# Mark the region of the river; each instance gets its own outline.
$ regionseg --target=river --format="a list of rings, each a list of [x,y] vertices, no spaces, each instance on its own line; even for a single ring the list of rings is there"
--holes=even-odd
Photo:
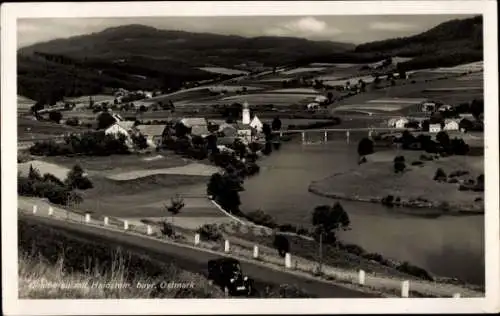
[[[358,244],[370,252],[377,252],[387,257],[410,262],[440,276],[455,277],[471,283],[484,285],[484,216],[441,216],[437,218],[427,218],[411,214],[414,210],[401,208],[391,209],[378,204],[360,202],[340,201],[351,220],[352,230],[341,233],[340,238],[346,242]],[[261,209],[270,214],[280,223],[290,223],[306,226],[310,225],[312,209],[317,205],[326,203],[331,204],[334,200],[317,196],[307,191],[310,182],[357,166],[357,141],[351,137],[351,145],[342,140],[324,144],[302,145],[299,137],[285,143],[279,151],[273,151],[272,155],[258,161],[261,168],[260,174],[245,180],[245,191],[240,194],[242,203],[241,208],[244,212]]]

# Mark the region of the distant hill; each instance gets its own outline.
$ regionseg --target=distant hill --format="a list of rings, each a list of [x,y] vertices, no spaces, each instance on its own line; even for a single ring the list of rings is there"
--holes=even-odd
[[[311,62],[326,62],[369,63],[376,62],[389,57],[413,57],[412,60],[400,63],[398,67],[406,70],[428,68],[452,66],[465,63],[483,60],[483,47],[482,16],[477,16],[472,18],[452,20],[443,23],[425,32],[412,36],[372,42],[358,45],[351,51],[325,55],[308,56],[299,60],[302,65]]]
[[[407,69],[412,69],[426,67],[434,67],[451,66],[468,62],[478,61],[483,59],[483,23],[482,16],[465,19],[458,19],[445,22],[425,32],[412,36],[373,42],[359,45],[355,48],[354,52],[361,54],[376,54],[390,56],[416,57],[410,61],[402,63],[401,66]]]
[[[203,80],[219,77],[220,75],[199,70],[198,67],[217,66],[232,68],[238,65],[251,62],[271,67],[296,60],[301,56],[335,53],[353,49],[355,45],[325,41],[311,41],[306,39],[283,37],[245,37],[163,30],[141,25],[127,25],[107,29],[101,32],[64,39],[58,39],[25,47],[18,50],[19,93],[34,99],[59,99],[61,95],[71,96],[92,93],[99,93],[102,87],[122,87],[132,89],[177,89],[183,82]]]

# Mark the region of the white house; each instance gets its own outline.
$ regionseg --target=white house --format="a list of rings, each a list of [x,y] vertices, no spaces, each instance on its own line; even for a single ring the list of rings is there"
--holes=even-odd
[[[452,131],[456,131],[459,130],[459,123],[455,120],[449,119],[445,119],[445,123],[444,130]]]
[[[259,133],[261,133],[263,129],[263,124],[257,116],[255,115],[253,119],[252,120],[249,125],[253,128]]]
[[[312,102],[314,103],[310,103],[307,105],[307,109],[310,110],[314,110],[319,109],[320,105],[316,102]]]
[[[321,96],[317,96],[314,100],[314,102],[319,103],[317,104],[322,104],[327,102],[328,100],[328,98],[324,96],[320,95]]]
[[[135,126],[134,128],[135,122],[133,121],[118,121],[106,129],[105,132],[106,135],[116,135],[114,136],[120,135],[120,134],[125,136],[125,142],[127,146],[131,148],[134,146],[131,135],[135,132]]]
[[[433,133],[437,133],[441,131],[441,125],[439,124],[430,124],[429,127],[429,132]]]
[[[405,124],[409,123],[409,121],[407,118],[401,117],[399,118],[393,118],[388,121],[388,127],[393,128],[405,128]]]
[[[438,109],[438,111],[444,112],[445,111],[449,111],[453,109],[453,107],[452,106],[447,104],[445,104],[441,105]]]

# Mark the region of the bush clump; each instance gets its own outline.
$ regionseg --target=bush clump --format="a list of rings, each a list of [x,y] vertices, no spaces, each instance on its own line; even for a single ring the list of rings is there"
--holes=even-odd
[[[258,225],[265,226],[270,228],[274,228],[278,226],[274,218],[270,215],[261,210],[257,210],[252,212],[246,213],[245,217],[252,222]]]
[[[204,225],[198,228],[196,232],[200,234],[200,238],[204,240],[211,241],[217,241],[221,240],[223,236],[222,233],[219,228],[216,224],[204,224]]]

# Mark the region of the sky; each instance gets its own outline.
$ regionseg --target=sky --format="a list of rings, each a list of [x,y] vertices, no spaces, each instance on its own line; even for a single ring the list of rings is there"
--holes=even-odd
[[[306,38],[312,40],[327,40],[357,44],[390,38],[414,35],[429,29],[445,21],[470,17],[466,15],[391,15],[335,16],[263,16],[241,17],[173,17],[105,18],[35,18],[18,20],[18,48],[58,38],[64,38],[101,31],[109,27],[131,24],[141,24],[167,30],[181,30],[195,32],[203,32],[230,35],[237,35],[249,37],[266,35],[275,36],[288,36]]]

